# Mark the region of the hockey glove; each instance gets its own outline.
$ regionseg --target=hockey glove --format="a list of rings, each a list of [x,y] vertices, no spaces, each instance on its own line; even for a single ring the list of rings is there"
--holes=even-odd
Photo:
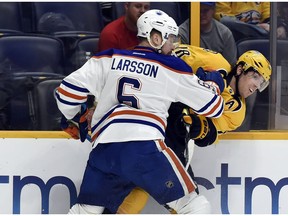
[[[77,139],[81,138],[80,139],[82,143],[83,142],[86,140],[88,133],[88,124],[86,116],[87,116],[88,112],[88,110],[84,104],[82,107],[81,105],[81,110],[73,119],[69,120],[63,115],[62,114],[61,122],[61,126],[62,130],[69,134],[72,138]]]
[[[196,75],[197,77],[205,82],[207,81],[211,81],[213,85],[214,82],[218,87],[220,91],[220,93],[222,93],[224,89],[225,85],[223,78],[221,74],[222,74],[225,72],[221,73],[222,70],[216,71],[207,72],[201,67],[199,67],[196,72]]]
[[[189,126],[189,138],[194,140],[196,145],[202,147],[207,146],[212,144],[217,140],[218,134],[216,129],[214,125],[211,120],[203,116],[198,115],[194,114],[191,108],[184,108],[182,114],[183,114],[182,119],[183,122],[185,126]]]

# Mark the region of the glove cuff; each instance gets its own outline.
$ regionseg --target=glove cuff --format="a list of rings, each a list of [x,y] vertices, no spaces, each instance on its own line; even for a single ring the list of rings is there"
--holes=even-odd
[[[206,117],[202,116],[200,116],[193,114],[191,114],[189,115],[192,122],[192,124],[190,126],[190,130],[189,134],[191,139],[203,139],[207,134],[209,130],[209,126]]]
[[[202,138],[194,139],[196,145],[200,147],[204,147],[212,144],[216,142],[217,142],[218,136],[218,132],[215,126],[211,120],[207,118],[206,120],[207,120],[208,127],[207,134]]]
[[[197,136],[194,138],[192,139],[202,139],[207,136],[209,129],[208,121],[207,121],[206,117],[202,116],[194,116],[195,119],[195,117],[198,118],[199,124],[198,122],[199,126],[199,130],[200,128],[199,132],[198,136]]]

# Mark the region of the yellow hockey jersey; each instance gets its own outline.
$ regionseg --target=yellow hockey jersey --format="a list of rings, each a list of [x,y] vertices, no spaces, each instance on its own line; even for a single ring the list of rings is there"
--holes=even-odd
[[[229,73],[231,70],[231,66],[221,54],[211,50],[198,47],[190,45],[182,44],[175,49],[175,54],[182,59],[192,68],[193,72],[196,72],[199,67],[202,67],[206,71],[210,71],[222,69]],[[222,95],[225,104],[223,113],[221,117],[217,118],[212,118],[212,120],[219,133],[223,133],[227,131],[231,131],[234,130],[240,126],[244,120],[245,117],[246,107],[245,99],[241,97],[235,95],[234,91],[227,83],[225,88],[221,95]]]
[[[270,18],[270,2],[254,2],[250,1],[252,2],[217,2],[216,5],[215,13],[214,17],[218,20],[219,20],[224,16],[231,16],[235,17],[239,20],[246,23],[256,24],[261,23]]]

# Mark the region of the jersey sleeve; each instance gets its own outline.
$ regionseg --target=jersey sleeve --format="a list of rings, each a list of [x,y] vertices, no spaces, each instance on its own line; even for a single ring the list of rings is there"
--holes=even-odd
[[[56,93],[56,97],[57,103],[59,109],[64,115],[67,119],[71,119],[80,111],[81,105],[87,101],[87,96],[92,93],[95,97],[96,102],[97,101],[103,88],[108,71],[107,69],[107,65],[110,65],[110,58],[104,55],[105,56],[95,56],[90,59],[80,68],[64,78],[59,87]]]
[[[228,116],[226,112],[224,112],[222,116],[219,118],[213,118],[211,119],[213,123],[219,132],[224,133],[230,131],[232,131],[236,129],[240,126],[241,126],[241,123],[237,124],[239,122],[235,121],[235,116],[229,115]]]
[[[241,126],[245,118],[246,108],[245,98],[240,98],[236,96],[231,95],[231,87],[226,87],[228,88],[225,88],[222,94],[222,95],[224,99],[225,103],[224,111],[221,117],[216,119],[216,118],[211,119],[213,123],[219,132],[223,133],[234,130]]]
[[[200,115],[207,117],[211,117],[218,118],[222,115],[224,108],[224,104],[222,96],[218,94],[218,91],[215,86],[211,85],[208,83],[201,80],[195,75],[191,74],[187,75],[182,75],[179,80],[179,86],[176,90],[177,92],[176,96],[177,96],[176,100],[187,105],[192,108],[194,112]]]

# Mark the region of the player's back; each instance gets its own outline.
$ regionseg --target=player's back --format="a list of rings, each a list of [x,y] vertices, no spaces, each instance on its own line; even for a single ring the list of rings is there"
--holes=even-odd
[[[112,122],[107,130],[118,130],[120,134],[114,132],[116,137],[109,136],[109,141],[116,139],[124,139],[131,140],[134,135],[138,140],[147,139],[147,134],[143,133],[141,135],[132,132],[133,130],[140,131],[146,131],[154,139],[160,139],[164,134],[166,125],[167,111],[172,101],[175,101],[176,87],[178,85],[180,74],[185,74],[192,76],[191,69],[188,65],[179,59],[174,57],[156,53],[153,49],[141,47],[137,47],[133,50],[118,50],[114,49],[107,52],[111,58],[109,62],[109,73],[104,87],[101,94],[94,117],[94,122],[103,122],[104,125],[97,125],[92,128],[93,135],[111,121],[122,121],[121,126]],[[102,121],[103,114],[108,112],[113,107],[122,104],[110,113],[117,113],[108,119]],[[130,137],[126,135],[122,138],[120,138],[125,132],[126,125],[129,131]],[[151,128],[157,128],[154,132]],[[107,142],[107,138],[105,138],[104,142]],[[127,113],[124,115],[118,113]]]
[[[218,100],[211,94],[211,90],[199,85],[198,78],[193,75],[190,67],[183,61],[173,56],[164,55],[157,53],[149,48],[137,47],[133,50],[110,50],[106,54],[111,57],[109,64],[109,72],[94,115],[92,124],[97,123],[92,129],[93,139],[99,138],[97,142],[106,142],[150,139],[163,139],[166,125],[167,112],[170,106],[171,102],[181,101],[200,111],[203,107],[207,105],[207,100]],[[101,136],[104,127],[109,132],[109,136]],[[206,101],[201,98],[207,94]],[[107,114],[103,118],[103,113]],[[211,109],[206,107],[205,110]]]
[[[94,95],[95,99],[98,104],[92,119],[92,139],[102,143],[111,142],[137,140],[147,140],[163,139],[165,135],[166,120],[171,102],[181,102],[192,108],[197,113],[209,117],[218,117],[222,114],[223,108],[223,100],[219,93],[218,86],[210,85],[199,79],[191,73],[191,69],[184,61],[174,56],[158,54],[154,49],[146,47],[137,47],[132,50],[121,50],[111,49],[98,53],[90,59],[80,68],[63,79],[57,94],[57,103],[59,108],[67,119],[72,119],[79,111],[79,105],[86,102],[88,93]]]

